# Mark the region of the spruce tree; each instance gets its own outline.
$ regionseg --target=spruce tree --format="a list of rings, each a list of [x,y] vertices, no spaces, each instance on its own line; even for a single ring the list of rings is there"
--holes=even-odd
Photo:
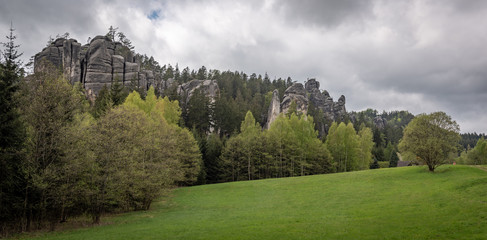
[[[0,60],[0,223],[2,228],[0,231],[0,236],[18,220],[21,215],[21,202],[24,185],[23,176],[21,165],[23,157],[22,152],[25,136],[18,109],[19,105],[16,97],[19,87],[19,83],[22,77],[23,72],[19,58],[23,54],[18,52],[19,45],[15,43],[16,36],[14,34],[15,29],[11,23],[10,32],[6,37],[8,41],[2,44],[4,48],[1,53],[4,61]]]

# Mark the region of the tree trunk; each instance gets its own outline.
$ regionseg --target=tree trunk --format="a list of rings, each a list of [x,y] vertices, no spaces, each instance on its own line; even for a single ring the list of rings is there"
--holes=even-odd
[[[251,180],[251,160],[250,155],[249,153],[248,160],[248,180]]]
[[[430,172],[434,172],[435,169],[433,165],[428,165],[428,167]]]

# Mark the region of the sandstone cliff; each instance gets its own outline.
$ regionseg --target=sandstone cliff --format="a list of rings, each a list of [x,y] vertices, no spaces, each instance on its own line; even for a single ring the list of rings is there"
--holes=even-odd
[[[183,101],[188,102],[195,90],[200,89],[205,95],[209,97],[211,102],[214,102],[215,98],[219,92],[219,88],[216,80],[192,80],[190,81],[182,84],[178,86],[178,88],[177,92],[179,96],[181,96]]]
[[[137,63],[133,52],[125,46],[118,42],[114,42],[104,36],[97,36],[91,40],[89,44],[82,45],[74,39],[69,39],[59,38],[39,53],[35,55],[34,64],[34,72],[42,71],[45,62],[49,62],[60,68],[67,79],[73,84],[79,82],[91,95],[96,95],[101,88],[105,85],[109,86],[115,81],[120,81],[124,86],[134,85],[146,90],[151,85],[156,85],[153,72],[149,70],[140,70],[140,63]]]
[[[345,96],[342,95],[335,103],[326,90],[322,92],[319,89],[320,85],[319,82],[314,79],[310,79],[305,83],[305,87],[300,83],[295,83],[286,89],[283,99],[279,106],[279,108],[274,105],[279,102],[278,93],[275,89],[273,93],[273,97],[268,112],[267,122],[265,128],[269,128],[271,123],[275,120],[279,113],[287,113],[292,102],[296,103],[297,111],[306,115],[308,113],[308,109],[311,103],[319,110],[323,111],[324,117],[323,121],[319,122],[329,122],[343,120],[347,114],[345,106]],[[319,129],[323,129],[319,134],[323,134],[324,129],[330,126],[319,126]]]
[[[268,111],[267,121],[264,127],[265,129],[269,129],[272,122],[275,121],[281,112],[281,105],[279,99],[279,92],[276,88],[273,92],[271,102]]]

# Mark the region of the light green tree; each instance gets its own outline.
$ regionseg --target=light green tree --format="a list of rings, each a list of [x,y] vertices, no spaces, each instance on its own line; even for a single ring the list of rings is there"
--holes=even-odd
[[[364,126],[362,126],[358,134],[359,138],[359,149],[360,147],[359,156],[359,160],[358,169],[362,170],[367,169],[369,169],[371,163],[373,163],[372,155],[372,151],[374,144],[373,140],[372,142],[373,137],[373,133],[372,133],[371,129]]]
[[[416,155],[418,159],[428,166],[430,172],[434,172],[435,168],[444,163],[450,153],[457,151],[457,146],[460,139],[459,130],[459,125],[454,121],[445,112],[435,112],[430,114],[421,114],[415,117],[407,126],[404,130],[404,135],[399,144],[399,149],[403,152],[410,152]]]
[[[487,164],[487,140],[482,137],[477,141],[477,142],[474,148],[469,151],[468,152],[466,157],[468,158],[467,163],[477,165],[483,165]]]
[[[252,180],[255,172],[255,168],[254,168],[257,155],[258,155],[256,151],[261,143],[261,129],[258,123],[256,123],[255,119],[249,110],[246,115],[244,120],[241,125],[241,134],[238,136],[241,140],[242,145],[244,154],[247,161],[247,168],[248,180]]]
[[[352,123],[347,124],[343,123],[338,124],[334,122],[331,126],[325,143],[326,146],[332,155],[336,165],[338,172],[343,172],[360,169],[360,165],[359,154],[360,153],[359,138],[356,134]]]

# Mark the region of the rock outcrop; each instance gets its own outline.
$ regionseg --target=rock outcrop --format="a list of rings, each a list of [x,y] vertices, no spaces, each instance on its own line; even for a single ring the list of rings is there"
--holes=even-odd
[[[301,83],[294,83],[294,84],[287,88],[285,92],[284,93],[283,99],[281,103],[281,110],[284,114],[288,112],[290,107],[291,107],[292,102],[295,102],[297,111],[302,113],[305,115],[307,114],[308,106],[308,102],[309,102],[306,91]]]
[[[309,79],[305,84],[306,90],[309,94],[309,98],[313,105],[324,113],[326,119],[333,121],[339,120],[347,114],[345,106],[345,96],[342,95],[339,99],[338,102],[334,102],[327,91],[320,92],[319,88],[320,86],[319,82],[314,79]]]
[[[383,129],[384,129],[387,123],[387,120],[382,118],[381,116],[376,116],[373,120],[374,124],[377,128],[382,130]]]
[[[70,80],[71,84],[79,80],[82,72],[80,66],[82,46],[74,39],[70,39],[68,40],[61,38],[55,41],[49,46],[45,48],[39,53],[35,55],[35,62],[34,71],[37,72],[44,70],[44,65],[40,64],[43,60],[47,60],[57,67],[62,66],[63,73],[66,78]]]
[[[279,99],[279,92],[276,88],[273,92],[272,97],[268,111],[267,120],[267,121],[264,127],[265,129],[269,129],[272,122],[276,120],[276,119],[279,115],[281,111],[281,105]]]
[[[191,97],[197,89],[201,90],[205,95],[209,97],[211,102],[213,102],[217,95],[219,91],[219,88],[216,80],[192,80],[188,82],[178,86],[178,95],[182,96],[183,100],[187,102]]]
[[[265,128],[269,128],[271,123],[275,120],[279,113],[279,112],[286,113],[288,112],[292,102],[296,102],[296,110],[301,113],[306,115],[311,104],[313,106],[318,110],[322,110],[325,121],[319,121],[322,122],[329,122],[343,120],[347,114],[345,106],[345,96],[342,95],[335,103],[326,90],[322,92],[319,89],[320,85],[319,82],[314,79],[310,79],[305,83],[305,87],[300,83],[295,83],[286,90],[282,101],[280,105],[280,111],[275,110],[278,109],[274,103],[279,102],[278,96],[278,92],[274,91],[272,100],[268,112],[267,120]],[[320,134],[323,134],[324,130],[330,126],[319,126]]]
[[[74,39],[69,39],[59,38],[39,53],[35,55],[34,64],[34,72],[43,71],[43,62],[49,62],[56,66],[61,68],[64,75],[72,84],[79,82],[88,91],[96,95],[101,88],[105,85],[110,86],[115,80],[127,86],[136,84],[135,85],[145,90],[155,81],[153,72],[149,70],[145,70],[141,71],[140,66],[135,60],[134,54],[130,49],[118,42],[114,42],[105,36],[97,36],[90,41],[90,43],[83,46]]]

